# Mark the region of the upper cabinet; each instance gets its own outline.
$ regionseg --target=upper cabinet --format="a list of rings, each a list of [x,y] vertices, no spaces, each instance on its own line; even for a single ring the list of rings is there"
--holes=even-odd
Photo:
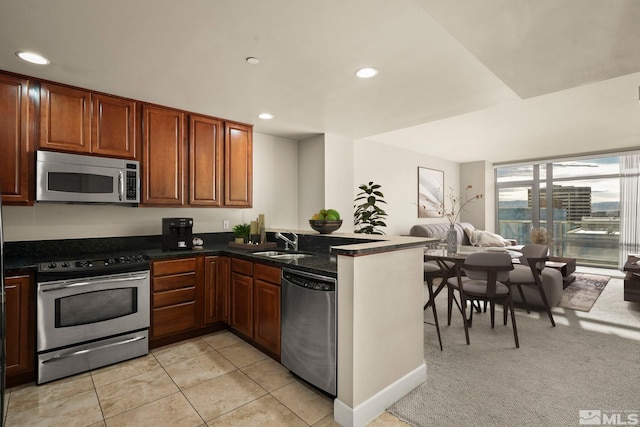
[[[252,166],[253,162],[252,153],[252,126],[228,122],[225,125],[225,188],[224,205],[231,207],[252,207]]]
[[[29,91],[32,83],[27,79],[9,75],[0,74],[0,154],[0,189],[2,193],[2,203],[7,204],[28,204],[33,202],[33,198],[30,194],[33,173],[32,160],[33,144],[34,102],[30,101]]]
[[[190,115],[189,128],[189,204],[200,206],[221,206],[223,160],[223,129],[224,123],[220,120],[198,115]]]
[[[143,105],[142,127],[143,131],[142,145],[143,159],[142,203],[149,206],[251,207],[252,199],[252,126],[227,122],[211,117],[188,113],[188,129],[185,131],[185,122],[186,112],[168,108],[147,105]]]
[[[91,152],[97,154],[108,156],[123,157],[134,159],[138,158],[137,149],[137,125],[136,102],[130,100],[104,95],[92,94],[92,129]]]
[[[88,91],[43,82],[40,87],[40,148],[77,153],[92,154],[135,159],[137,155],[136,150],[136,114],[135,101],[92,93]]]
[[[174,206],[184,204],[184,168],[185,160],[184,123],[185,117],[184,112],[168,108],[143,105],[142,168],[143,172],[142,181],[142,203],[147,205]]]

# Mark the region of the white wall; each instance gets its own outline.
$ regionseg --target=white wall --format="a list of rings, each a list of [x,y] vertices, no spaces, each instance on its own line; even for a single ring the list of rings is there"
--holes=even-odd
[[[166,217],[194,217],[194,234],[223,231],[223,220],[230,220],[230,227],[239,223],[249,222],[257,217],[259,213],[265,213],[267,228],[291,228],[297,224],[298,198],[298,141],[254,133],[253,160],[254,167],[253,192],[253,209],[205,208],[136,208],[108,205],[37,204],[31,207],[3,206],[5,241],[41,240],[92,237],[107,237],[153,235],[161,234],[161,218]]]
[[[325,164],[324,143],[325,139],[324,135],[314,137],[298,142],[298,174],[297,178],[299,185],[297,194],[298,204],[296,224],[298,229],[305,230],[311,230],[308,221],[313,214],[324,208],[325,186],[324,176]],[[283,197],[287,196],[283,192]]]
[[[353,213],[354,177],[353,173],[354,163],[354,145],[352,139],[329,134],[325,134],[325,148],[324,146],[325,157],[324,180],[325,184],[324,207],[327,209],[336,209],[340,214],[343,222],[339,232],[345,233],[349,233],[353,232]]]
[[[388,226],[382,230],[388,235],[407,235],[412,225],[423,223],[437,223],[446,222],[445,218],[418,218],[417,214],[418,182],[418,167],[425,167],[444,171],[444,184],[445,194],[449,194],[449,187],[454,186],[458,191],[459,187],[459,164],[411,151],[404,150],[378,143],[364,140],[357,140],[354,146],[354,195],[360,191],[357,187],[370,181],[382,185],[382,191],[387,204],[383,206],[388,215],[386,222]]]

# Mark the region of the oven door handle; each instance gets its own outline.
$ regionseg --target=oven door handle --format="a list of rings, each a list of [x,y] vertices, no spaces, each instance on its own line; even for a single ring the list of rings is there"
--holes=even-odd
[[[74,352],[62,354],[57,355],[49,359],[41,361],[44,364],[54,362],[71,357],[96,351],[131,343],[145,339],[145,336],[138,336],[126,340],[99,346],[87,349],[79,350]]]
[[[117,278],[105,279],[103,280],[87,281],[68,283],[43,288],[41,292],[47,292],[61,290],[69,288],[82,287],[84,286],[95,285],[110,283],[123,282],[143,280],[146,279],[146,276],[130,276],[132,277]]]

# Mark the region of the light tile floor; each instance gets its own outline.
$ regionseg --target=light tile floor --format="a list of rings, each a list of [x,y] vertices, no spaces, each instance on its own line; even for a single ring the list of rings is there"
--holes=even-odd
[[[32,384],[20,386],[7,390],[6,426],[155,426],[316,426],[321,427],[338,426],[333,420],[333,401],[293,376],[281,365],[229,332],[224,331],[152,350],[147,356],[38,386]],[[375,427],[408,425],[386,412],[369,424]]]

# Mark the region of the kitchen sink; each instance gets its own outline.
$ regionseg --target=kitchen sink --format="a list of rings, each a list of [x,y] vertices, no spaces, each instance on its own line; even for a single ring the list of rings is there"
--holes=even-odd
[[[304,258],[309,257],[313,257],[313,254],[301,253],[294,253],[282,251],[261,251],[257,252],[252,252],[253,255],[265,256],[276,259],[282,259],[287,260]]]

